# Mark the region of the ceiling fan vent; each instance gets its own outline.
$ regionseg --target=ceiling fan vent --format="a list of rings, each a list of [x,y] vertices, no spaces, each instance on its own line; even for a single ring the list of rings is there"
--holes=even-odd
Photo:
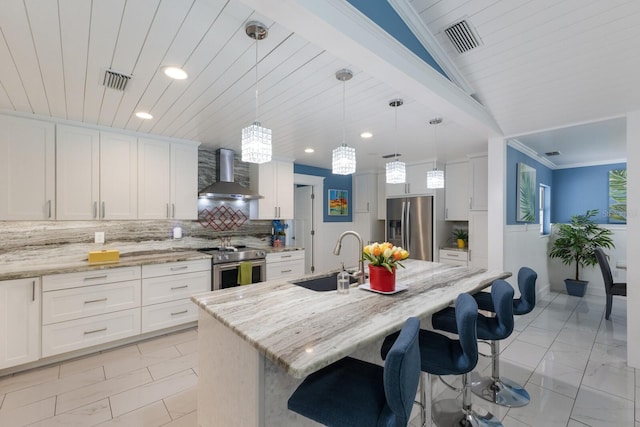
[[[120,91],[124,91],[128,83],[132,76],[119,72],[115,71],[111,69],[106,69],[103,80],[103,86],[116,90]]]
[[[481,45],[479,39],[469,24],[466,20],[462,20],[448,27],[444,31],[458,52],[458,53],[462,54]]]

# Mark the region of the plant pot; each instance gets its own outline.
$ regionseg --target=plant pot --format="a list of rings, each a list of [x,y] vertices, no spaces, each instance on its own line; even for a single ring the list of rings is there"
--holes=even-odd
[[[577,280],[571,279],[566,279],[564,280],[566,288],[568,294],[572,296],[582,297],[585,295],[588,281]]]
[[[457,239],[457,247],[460,249],[464,249],[465,245],[465,243],[464,239]]]
[[[384,292],[393,292],[395,289],[395,278],[396,268],[392,269],[393,272],[391,274],[385,267],[379,266],[369,265],[369,284],[371,289]]]

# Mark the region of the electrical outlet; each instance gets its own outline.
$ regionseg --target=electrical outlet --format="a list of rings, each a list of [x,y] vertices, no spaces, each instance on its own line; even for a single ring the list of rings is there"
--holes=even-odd
[[[94,243],[98,243],[102,244],[105,243],[105,233],[103,232],[95,232],[94,239]]]

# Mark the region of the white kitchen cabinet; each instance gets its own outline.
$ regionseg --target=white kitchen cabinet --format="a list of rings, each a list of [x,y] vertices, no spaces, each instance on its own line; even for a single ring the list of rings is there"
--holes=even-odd
[[[255,164],[251,165],[250,174],[250,181],[251,189],[259,193],[264,198],[250,201],[250,219],[292,219],[294,210],[293,163],[291,162],[271,160],[273,161],[257,165]]]
[[[100,132],[93,129],[64,125],[56,125],[56,180],[57,204],[56,218],[60,220],[87,220],[98,219],[100,199]]]
[[[283,280],[302,277],[305,273],[305,250],[300,250],[298,251],[272,252],[267,254],[266,259],[266,280]]]
[[[197,146],[195,146],[145,138],[138,138],[138,219],[197,219],[197,167],[198,157]]]
[[[54,124],[36,120],[7,116],[0,116],[0,220],[42,220],[55,219],[55,141]]]
[[[445,264],[460,266],[468,266],[468,253],[466,250],[448,249],[439,249],[439,262]]]
[[[469,183],[470,199],[469,206],[470,210],[488,210],[488,156],[478,156],[469,158]]]
[[[427,171],[433,170],[433,162],[426,162],[428,163],[423,163],[408,165],[406,167],[406,184],[386,184],[386,197],[404,196],[425,195],[433,194],[434,190],[432,189],[428,189],[426,179]]]
[[[0,281],[0,369],[35,361],[40,357],[40,333],[41,329],[40,314],[41,293],[40,288],[40,278],[27,278],[14,280]]]
[[[181,325],[185,323],[197,321],[198,307],[190,301],[190,297],[194,294],[211,290],[211,259],[185,261],[148,265],[142,265],[142,288],[141,331],[145,333],[169,327]]]
[[[371,213],[377,216],[378,198],[377,184],[378,178],[377,174],[373,173],[363,173],[361,174],[354,174],[352,180],[352,186],[354,202],[354,213]]]
[[[137,179],[137,138],[132,136],[108,132],[100,132],[100,194],[101,198],[100,209],[100,218],[113,220],[132,219],[137,219],[137,194],[138,190]]]
[[[445,189],[445,220],[456,221],[468,221],[469,215],[469,186],[470,182],[469,173],[469,163],[465,160],[464,162],[450,163],[446,165],[445,180],[446,178]]]
[[[469,216],[468,247],[468,258],[470,266],[476,268],[488,268],[488,211],[470,211]]]
[[[140,285],[141,267],[122,267],[108,269],[42,276],[43,299],[42,338],[42,356],[45,357],[80,349],[140,334]]]

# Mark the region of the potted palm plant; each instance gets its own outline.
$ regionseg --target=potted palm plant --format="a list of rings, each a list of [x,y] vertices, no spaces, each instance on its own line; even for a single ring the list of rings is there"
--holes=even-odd
[[[598,263],[594,253],[595,247],[613,248],[614,244],[611,237],[611,231],[593,222],[593,218],[598,214],[598,209],[592,209],[581,215],[573,215],[569,224],[555,224],[556,232],[553,237],[549,254],[549,258],[559,258],[565,266],[575,264],[575,273],[573,278],[564,280],[568,294],[581,297],[585,294],[588,281],[579,280],[580,267],[594,266]]]

